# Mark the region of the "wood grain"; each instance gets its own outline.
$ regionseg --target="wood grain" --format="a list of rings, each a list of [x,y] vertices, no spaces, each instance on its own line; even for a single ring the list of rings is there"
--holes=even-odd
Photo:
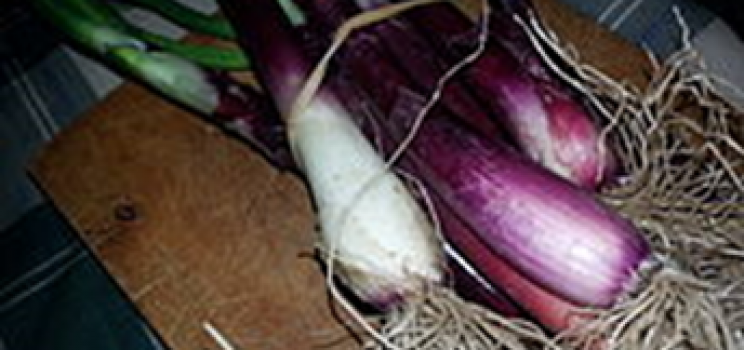
[[[44,150],[33,167],[33,172],[57,204],[72,221],[109,271],[169,344],[176,349],[214,349],[216,344],[202,331],[202,322],[211,322],[242,349],[292,349],[315,348],[331,343],[345,333],[330,315],[321,274],[315,261],[302,255],[313,251],[314,225],[309,201],[302,183],[294,176],[277,172],[238,141],[229,138],[191,115],[133,84],[126,84]]]
[[[216,349],[218,345],[203,331],[202,322],[211,322],[240,349],[313,349],[354,348],[353,343],[330,312],[322,275],[316,262],[302,255],[312,251],[314,238],[314,219],[305,187],[296,177],[275,171],[245,145],[222,134],[193,115],[168,103],[134,84],[127,83],[62,134],[38,156],[31,169],[41,185],[77,228],[83,238],[168,344],[175,349]],[[617,76],[633,79],[642,78],[645,59],[638,50],[553,1],[541,0],[536,2],[547,21],[556,31],[579,48],[587,60]]]

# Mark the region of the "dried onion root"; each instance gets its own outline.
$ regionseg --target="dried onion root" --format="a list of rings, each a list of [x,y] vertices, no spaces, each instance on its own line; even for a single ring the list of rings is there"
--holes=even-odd
[[[683,48],[662,63],[652,60],[655,71],[645,89],[618,82],[593,67],[581,63],[575,50],[566,47],[533,16],[526,21],[518,20],[526,29],[533,43],[555,73],[585,95],[606,124],[602,138],[610,141],[624,170],[620,183],[603,191],[602,198],[641,227],[657,253],[659,265],[645,271],[636,290],[609,310],[597,310],[595,319],[567,331],[559,336],[563,345],[579,348],[588,348],[600,342],[612,349],[702,348],[709,349],[736,349],[744,344],[744,247],[744,188],[740,177],[744,152],[740,142],[743,133],[738,119],[742,113],[717,93],[716,86],[725,82],[707,73],[705,64],[689,43],[687,29],[678,14],[683,32]]]
[[[667,266],[662,266],[658,271],[655,267],[649,270],[650,277],[643,279],[649,283],[607,311],[598,311],[594,319],[566,332],[560,336],[562,343],[573,349],[584,349],[600,343],[605,344],[608,349],[660,349],[673,348],[696,349],[736,349],[730,328],[715,293],[716,287],[712,284],[698,279]]]
[[[531,322],[520,319],[503,317],[491,311],[474,304],[464,301],[447,289],[436,289],[401,308],[397,309],[385,316],[385,320],[380,329],[380,334],[391,344],[400,349],[464,350],[483,349],[510,349],[514,350],[541,349],[559,349],[538,326]],[[371,342],[365,345],[365,349],[386,349],[380,342]]]

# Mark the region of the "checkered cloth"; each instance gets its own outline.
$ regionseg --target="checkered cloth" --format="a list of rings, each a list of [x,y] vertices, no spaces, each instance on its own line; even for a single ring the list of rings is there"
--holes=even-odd
[[[616,32],[627,39],[660,55],[665,56],[679,48],[681,31],[672,9],[676,6],[680,11],[691,30],[693,36],[708,26],[716,17],[712,12],[693,1],[685,0],[599,0],[592,1],[579,0],[561,0],[583,13],[595,19],[601,24]]]

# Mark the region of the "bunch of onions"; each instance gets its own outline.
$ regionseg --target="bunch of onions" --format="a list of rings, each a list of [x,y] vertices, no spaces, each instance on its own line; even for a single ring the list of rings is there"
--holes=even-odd
[[[552,80],[537,81],[549,85],[532,89],[551,95],[532,101],[559,116],[549,120],[557,126],[546,130],[575,130],[578,134],[562,140],[581,140],[597,156],[588,158],[593,170],[572,172],[534,162],[546,160],[525,150],[517,129],[507,126],[511,136],[517,139],[516,148],[471,127],[478,124],[456,114],[457,94],[442,99],[440,105],[423,105],[427,90],[415,90],[427,85],[393,59],[394,52],[387,43],[401,37],[382,37],[391,30],[383,23],[372,26],[362,35],[346,39],[337,60],[344,73],[364,90],[381,112],[372,123],[388,138],[406,145],[404,167],[424,184],[442,203],[438,217],[443,217],[443,233],[450,247],[469,260],[472,265],[541,323],[569,344],[581,346],[633,347],[640,343],[653,348],[668,344],[667,334],[678,344],[725,349],[733,347],[733,340],[709,285],[678,268],[674,260],[654,252],[634,224],[600,202],[590,190],[597,186],[613,161],[600,160],[608,155],[597,142],[599,133],[586,115],[576,114],[579,104],[569,99],[573,92],[560,92]],[[303,0],[302,4],[311,19],[326,18],[326,28],[338,25],[339,11],[326,3]],[[494,73],[481,69],[470,78],[498,86],[502,95],[510,90],[504,71]],[[275,38],[273,33],[252,34],[244,41],[251,54],[272,45],[259,37]],[[487,51],[493,70],[515,59],[507,50]],[[246,32],[250,31],[248,23],[256,23],[258,18],[241,17],[235,24],[244,23]],[[542,131],[540,137],[552,141],[566,135]],[[578,120],[578,128],[560,128],[566,121]],[[354,290],[365,296],[364,287],[355,286]],[[416,118],[421,110],[426,111],[424,120]],[[657,312],[638,314],[645,307]],[[273,61],[282,56],[279,52],[272,52]],[[256,7],[255,12],[265,14],[266,8]],[[470,127],[459,124],[457,119],[467,121]],[[425,61],[419,60],[419,74]],[[359,101],[345,101],[348,106]],[[487,81],[492,76],[498,83]]]
[[[104,31],[92,19],[87,28],[103,33],[105,53],[115,55],[117,64],[132,69],[144,80],[177,99],[201,111],[241,123],[239,130],[279,163],[296,167],[306,180],[319,215],[321,254],[326,264],[329,288],[338,301],[356,316],[357,312],[336,286],[337,279],[384,315],[382,324],[359,323],[371,334],[375,345],[386,348],[478,349],[483,348],[529,349],[558,347],[623,349],[667,347],[733,349],[737,344],[713,285],[686,270],[685,262],[648,239],[648,223],[634,222],[603,203],[595,191],[614,177],[620,165],[626,174],[634,171],[615,156],[601,137],[598,122],[577,96],[588,91],[573,80],[574,91],[561,82],[567,75],[543,64],[540,36],[523,28],[518,21],[534,21],[529,3],[517,0],[490,3],[477,36],[472,36],[473,25],[451,3],[425,0],[394,5],[380,0],[345,1],[295,0],[308,24],[300,30],[292,26],[274,0],[220,0],[231,26],[220,26],[187,13],[183,16],[221,38],[238,38],[275,109],[259,93],[244,87],[238,88],[213,68],[202,68],[182,58],[141,49],[152,45],[127,35],[123,25]],[[168,1],[130,0],[163,13],[174,12]],[[54,18],[70,17],[44,0],[38,0]],[[416,180],[412,189],[392,170],[394,165]],[[369,17],[358,33],[339,37],[352,24]],[[317,44],[331,47],[325,56],[304,49]],[[60,22],[77,33],[92,32],[80,25]],[[460,299],[460,295],[490,307],[491,311]],[[463,38],[474,38],[475,48],[462,45]],[[84,4],[89,0],[64,0],[70,4]],[[451,278],[459,293],[450,290]],[[599,100],[588,96],[596,108]]]
[[[220,3],[238,31],[240,42],[254,61],[258,75],[285,120],[294,157],[308,183],[319,217],[321,250],[329,272],[328,282],[333,295],[346,306],[345,298],[336,289],[333,278],[337,277],[360,298],[384,312],[387,318],[382,329],[372,329],[369,324],[362,322],[381,345],[387,348],[457,348],[462,339],[467,339],[471,346],[493,348],[506,341],[521,344],[517,339],[530,337],[530,342],[548,344],[540,330],[533,327],[513,326],[504,319],[481,308],[463,302],[445,286],[444,255],[440,240],[424,212],[402,182],[355,124],[356,119],[338,98],[349,94],[335,92],[332,85],[316,79],[311,74],[312,65],[278,5],[273,0],[261,0],[248,3],[225,0]],[[520,337],[510,337],[501,333],[518,333]],[[306,90],[314,84],[316,90]]]

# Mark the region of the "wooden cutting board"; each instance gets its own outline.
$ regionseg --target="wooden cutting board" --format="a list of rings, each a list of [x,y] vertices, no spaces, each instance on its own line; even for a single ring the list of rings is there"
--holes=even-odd
[[[329,313],[321,275],[315,261],[305,256],[312,252],[314,224],[309,201],[302,183],[296,177],[275,171],[243,144],[226,136],[197,118],[134,84],[125,84],[45,149],[33,166],[33,172],[56,203],[75,225],[84,239],[169,345],[176,349],[215,349],[215,344],[202,329],[204,322],[210,322],[242,349],[286,349],[320,347],[336,340],[343,332]]]
[[[274,170],[243,143],[226,136],[194,115],[131,83],[127,83],[90,111],[43,150],[32,164],[32,171],[41,186],[77,228],[81,235],[129,297],[133,300],[169,346],[175,349],[218,349],[217,343],[203,329],[208,321],[239,349],[314,349],[353,348],[354,344],[330,310],[321,272],[316,261],[308,257],[313,248],[315,222],[305,187],[295,176]],[[536,1],[544,17],[565,38],[579,47],[587,60],[617,76],[639,81],[644,77],[645,57],[633,47],[551,0]]]

